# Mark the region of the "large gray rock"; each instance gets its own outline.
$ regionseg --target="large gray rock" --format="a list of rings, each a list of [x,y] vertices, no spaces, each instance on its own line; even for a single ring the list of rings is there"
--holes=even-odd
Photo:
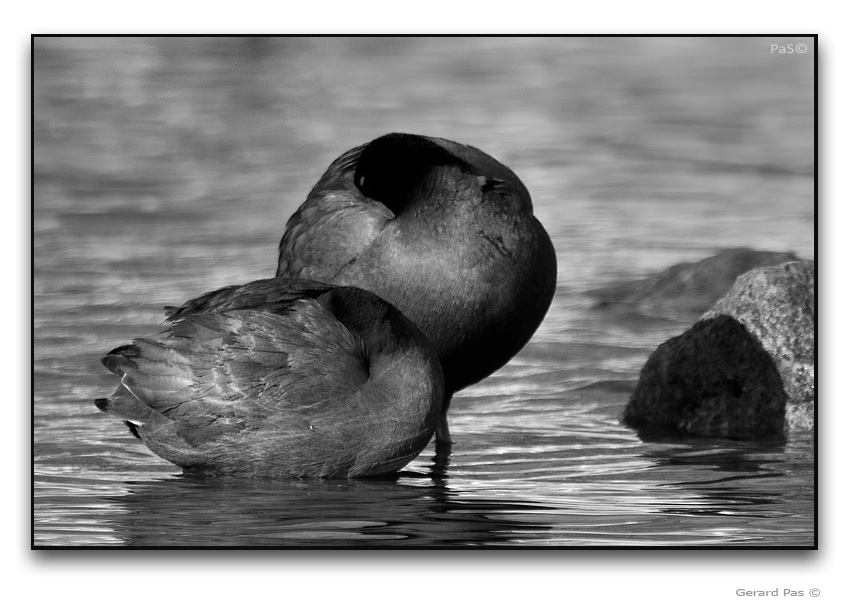
[[[737,277],[755,268],[775,265],[798,260],[793,253],[758,251],[748,248],[724,249],[712,256],[696,262],[677,264],[651,277],[609,286],[590,292],[597,300],[597,307],[634,310],[645,314],[683,316],[694,319],[706,311],[731,289]]]
[[[773,267],[755,269],[739,277],[730,291],[693,327],[682,335],[662,344],[651,356],[642,370],[638,384],[625,410],[624,421],[635,427],[657,427],[688,434],[735,438],[765,438],[789,431],[812,430],[814,419],[814,262],[796,261]]]
[[[738,438],[763,438],[781,436],[783,432],[786,395],[773,360],[754,336],[732,317],[722,315],[713,319],[701,321],[685,333],[662,344],[650,357],[641,372],[639,382],[627,405],[624,417],[626,423],[637,428],[659,428],[667,431],[704,436]]]
[[[814,429],[815,372],[814,355],[815,350],[814,295],[815,266],[813,261],[796,261],[773,267],[750,271],[738,279],[730,292],[713,307],[703,318],[710,318],[725,315],[734,317],[754,335],[773,359],[782,378],[784,389],[789,398],[786,413],[787,426],[790,431]]]

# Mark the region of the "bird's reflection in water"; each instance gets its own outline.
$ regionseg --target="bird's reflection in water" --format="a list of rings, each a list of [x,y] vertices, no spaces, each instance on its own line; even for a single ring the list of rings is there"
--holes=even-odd
[[[127,513],[112,518],[111,528],[124,545],[167,547],[195,546],[216,547],[329,547],[490,545],[508,544],[520,534],[545,535],[550,527],[540,522],[519,522],[514,519],[518,513],[549,508],[530,502],[526,504],[509,501],[477,499],[466,501],[449,487],[448,472],[451,447],[442,443],[436,450],[432,465],[424,472],[407,470],[385,477],[355,480],[320,480],[263,481],[226,477],[182,475],[163,481],[129,483],[127,496],[113,498]]]

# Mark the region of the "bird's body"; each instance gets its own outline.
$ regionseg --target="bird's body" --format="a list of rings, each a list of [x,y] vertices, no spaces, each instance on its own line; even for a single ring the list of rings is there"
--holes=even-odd
[[[142,338],[110,352],[102,362],[123,381],[111,399],[97,399],[98,408],[126,420],[132,431],[155,453],[190,471],[273,477],[346,477],[390,473],[403,467],[427,445],[435,429],[443,397],[443,379],[440,365],[426,338],[390,304],[360,289],[284,279],[268,279],[237,287],[224,288],[191,301],[171,313],[168,328],[156,338]]]
[[[527,343],[547,312],[555,290],[556,262],[552,242],[533,214],[530,194],[513,172],[482,151],[444,139],[392,133],[349,151],[333,162],[288,224],[280,244],[277,277],[211,292],[173,310],[166,330],[156,338],[142,338],[108,353],[102,363],[123,382],[111,399],[97,399],[97,407],[122,419],[151,450],[187,470],[269,477],[348,477],[390,473],[403,467],[425,447],[436,429],[439,442],[450,440],[445,416],[453,393],[482,379],[504,365]]]
[[[366,289],[389,301],[424,332],[436,349],[444,369],[448,407],[451,394],[486,377],[507,362],[527,343],[545,316],[554,294],[557,270],[554,249],[546,231],[532,213],[531,198],[522,182],[506,167],[478,149],[443,139],[392,133],[350,151],[332,163],[303,204],[289,220],[280,244],[277,276],[312,279]]]

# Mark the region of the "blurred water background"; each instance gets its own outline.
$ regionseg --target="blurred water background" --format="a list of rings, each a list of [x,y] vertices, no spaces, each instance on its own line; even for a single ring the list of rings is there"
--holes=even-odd
[[[642,440],[618,419],[647,357],[660,343],[689,327],[699,317],[685,312],[619,312],[596,310],[590,291],[741,245],[814,258],[814,47],[812,39],[724,38],[39,38],[34,43],[34,392],[34,545],[39,546],[352,546],[543,545],[570,546],[811,546],[814,542],[814,447],[812,434],[794,434],[784,443],[765,444],[705,439]],[[558,253],[559,283],[552,309],[531,343],[507,367],[456,397],[449,417],[455,443],[448,464],[435,463],[432,444],[394,480],[269,482],[181,477],[178,468],[148,452],[121,424],[99,413],[91,401],[114,390],[115,380],[98,362],[103,353],[135,336],[157,332],[164,307],[222,286],[274,276],[277,244],[286,221],[330,162],[352,147],[394,130],[439,136],[478,146],[512,168],[532,192],[536,214],[550,233]],[[808,54],[771,54],[770,44],[809,43]]]

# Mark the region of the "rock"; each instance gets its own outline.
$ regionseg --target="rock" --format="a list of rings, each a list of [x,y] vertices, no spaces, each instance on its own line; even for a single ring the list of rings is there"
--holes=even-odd
[[[814,426],[815,371],[814,358],[815,347],[814,300],[814,286],[815,266],[813,261],[796,261],[773,267],[750,271],[738,279],[730,292],[707,313],[704,319],[726,314],[737,319],[753,334],[772,357],[782,378],[784,389],[788,397],[786,420],[789,431],[812,430]]]
[[[636,428],[652,428],[695,435],[746,439],[782,436],[786,396],[778,373],[772,359],[757,340],[734,318],[722,315],[716,318],[701,321],[685,333],[662,344],[650,357],[641,372],[639,382],[626,407],[624,422]]]
[[[641,372],[638,384],[625,410],[624,422],[638,428],[654,427],[694,435],[749,439],[780,436],[785,432],[812,430],[814,422],[814,262],[796,261],[773,267],[755,269],[739,277],[730,291],[693,327],[682,335],[665,342],[652,354]]]
[[[684,315],[695,318],[706,311],[730,289],[739,275],[758,267],[773,266],[798,259],[793,253],[758,251],[748,248],[724,249],[715,255],[697,262],[677,264],[652,277],[611,286],[590,292],[597,298],[597,308],[630,308],[647,314]]]

